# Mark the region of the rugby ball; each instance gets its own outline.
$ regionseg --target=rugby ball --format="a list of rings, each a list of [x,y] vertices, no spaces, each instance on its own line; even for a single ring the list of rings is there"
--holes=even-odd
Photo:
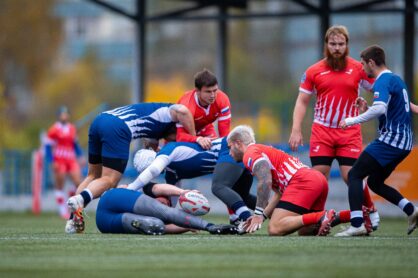
[[[179,204],[182,209],[187,213],[197,216],[203,215],[207,214],[210,210],[210,205],[206,197],[199,192],[197,191],[186,191],[180,195],[179,200]]]

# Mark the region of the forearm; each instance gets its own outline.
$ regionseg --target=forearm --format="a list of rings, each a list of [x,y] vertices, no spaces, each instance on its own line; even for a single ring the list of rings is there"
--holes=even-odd
[[[281,196],[279,193],[275,192],[275,194],[271,197],[267,206],[264,210],[264,214],[269,218],[271,218],[273,212],[277,205],[280,200]]]
[[[310,100],[310,96],[305,94],[306,93],[300,93],[295,105],[293,115],[293,119],[292,130],[297,131],[301,131],[302,125],[303,120],[306,114],[307,108]]]
[[[361,114],[356,117],[346,118],[345,121],[346,125],[349,126],[356,124],[360,124],[361,123],[366,122],[374,118],[376,118],[385,113],[386,113],[386,109],[387,109],[385,104],[377,103],[378,104],[374,103],[371,107],[370,106],[366,112]]]
[[[168,158],[167,156],[158,156],[152,163],[152,164],[143,171],[133,182],[129,184],[127,188],[131,190],[138,190],[140,189],[147,184],[153,179],[160,175],[161,173],[169,163]]]
[[[155,184],[152,188],[152,192],[155,196],[159,197],[160,196],[170,197],[171,196],[180,196],[183,191],[184,193],[184,190],[170,184]]]

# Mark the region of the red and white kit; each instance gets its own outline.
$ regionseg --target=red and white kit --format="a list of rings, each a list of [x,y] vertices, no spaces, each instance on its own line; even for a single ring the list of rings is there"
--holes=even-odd
[[[197,136],[193,136],[187,133],[187,131],[181,125],[177,124],[177,141],[190,142],[195,142],[198,136],[217,138],[218,137],[212,123],[218,119],[218,127],[219,137],[227,136],[230,130],[231,118],[230,102],[228,96],[222,91],[218,90],[215,102],[207,107],[206,108],[199,105],[198,97],[195,89],[185,93],[180,99],[178,103],[186,106],[191,112],[194,118]]]
[[[304,93],[310,94],[316,94],[316,98],[314,118],[314,123],[312,127],[311,145],[310,156],[340,156],[357,158],[360,154],[362,145],[360,125],[355,125],[344,130],[338,128],[339,122],[344,118],[357,116],[359,113],[355,105],[355,101],[359,95],[361,87],[369,91],[371,90],[374,79],[368,78],[362,67],[361,63],[348,56],[346,69],[339,71],[335,71],[329,67],[325,60],[321,60],[307,69],[302,78],[299,90]],[[339,143],[348,137],[351,139],[348,145]]]
[[[250,144],[244,155],[243,162],[246,168],[252,173],[254,166],[262,160],[267,161],[270,166],[272,177],[272,189],[282,194],[281,201],[285,201],[310,210],[323,211],[328,193],[328,185],[325,176],[318,171],[310,168],[302,163],[299,159],[273,147],[260,144]]]

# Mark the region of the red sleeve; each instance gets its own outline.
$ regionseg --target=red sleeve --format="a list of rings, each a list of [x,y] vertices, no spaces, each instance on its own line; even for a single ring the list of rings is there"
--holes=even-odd
[[[360,76],[361,74],[360,86],[364,89],[370,92],[372,91],[373,86],[375,79],[373,78],[368,77],[365,71],[361,68],[361,71]]]
[[[220,91],[219,96],[220,96],[219,101],[220,114],[218,118],[218,125],[219,137],[224,137],[228,135],[230,131],[231,121],[231,107],[230,102],[228,97],[225,93],[221,92]]]
[[[300,83],[299,91],[301,91],[308,94],[312,94],[314,91],[315,85],[314,87],[313,74],[311,68],[308,68],[302,76]]]

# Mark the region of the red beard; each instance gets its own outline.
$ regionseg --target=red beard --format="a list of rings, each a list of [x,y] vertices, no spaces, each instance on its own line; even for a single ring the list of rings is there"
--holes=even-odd
[[[346,48],[346,51],[342,55],[338,57],[334,57],[329,51],[327,47],[325,47],[325,58],[328,65],[335,71],[339,71],[345,69],[347,64],[348,48]]]

